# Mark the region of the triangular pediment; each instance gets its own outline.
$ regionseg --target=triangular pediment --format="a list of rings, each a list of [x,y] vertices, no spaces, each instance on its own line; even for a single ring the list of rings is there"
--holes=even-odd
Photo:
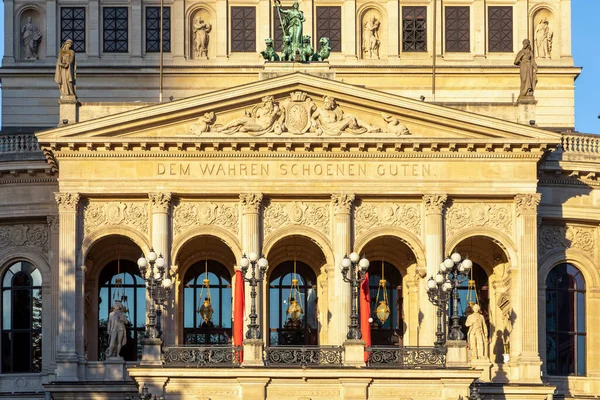
[[[560,143],[560,135],[536,128],[395,95],[337,81],[300,73],[295,73],[244,85],[138,109],[41,132],[36,135],[41,144],[60,143],[82,143],[115,141],[174,142],[180,141],[213,142],[245,140],[283,142],[291,140],[312,141],[347,141],[417,143],[451,142],[531,144],[551,145]]]

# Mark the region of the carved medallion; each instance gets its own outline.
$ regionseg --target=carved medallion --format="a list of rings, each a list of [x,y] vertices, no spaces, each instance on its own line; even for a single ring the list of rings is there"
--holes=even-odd
[[[488,227],[496,229],[512,236],[512,216],[511,205],[507,204],[495,204],[477,203],[475,204],[453,204],[447,209],[446,216],[446,234],[448,238],[454,235],[460,230],[471,227]]]
[[[421,234],[421,213],[419,205],[390,203],[377,203],[375,204],[362,204],[355,209],[354,217],[355,221],[355,235],[358,236],[374,227],[383,226],[394,226],[402,228],[414,233],[418,236]]]
[[[292,225],[302,225],[314,228],[327,235],[330,233],[330,212],[328,204],[319,204],[299,202],[292,202],[287,204],[275,203],[271,203],[265,208],[264,215],[264,230],[266,235],[283,226]]]
[[[208,225],[219,226],[234,233],[238,234],[239,210],[238,204],[232,203],[223,203],[203,202],[187,203],[181,203],[174,207],[173,212],[173,235],[177,236],[181,234],[185,231],[195,226],[204,226]]]
[[[553,250],[560,249],[564,250],[569,249],[576,249],[587,253],[593,257],[593,251],[595,247],[595,228],[575,226],[555,225],[542,225],[538,232],[538,252],[541,256]]]
[[[20,224],[18,225],[0,226],[0,249],[8,247],[16,247],[27,246],[37,248],[45,252],[48,250],[48,232],[49,228],[47,225],[37,224],[32,224],[24,225]]]
[[[285,111],[285,125],[290,133],[298,135],[303,134],[309,130],[311,123],[311,119],[310,117],[312,112],[316,107],[311,98],[307,96],[307,94],[303,92],[292,92],[290,95],[290,99],[285,101],[283,104]]]
[[[84,232],[86,235],[95,229],[101,226],[116,226],[123,225],[132,227],[143,233],[147,233],[148,229],[148,207],[147,203],[137,203],[113,202],[103,203],[93,202],[88,204],[84,208]]]

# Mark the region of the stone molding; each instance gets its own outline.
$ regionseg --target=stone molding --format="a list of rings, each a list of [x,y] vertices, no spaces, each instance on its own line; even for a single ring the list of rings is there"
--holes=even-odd
[[[259,210],[262,203],[263,197],[262,193],[246,193],[238,195],[242,206],[243,213],[257,213]]]
[[[355,195],[346,193],[338,193],[336,194],[332,194],[331,198],[334,211],[334,215],[337,214],[342,214],[346,213],[346,214],[350,213],[353,203],[355,199]]]
[[[405,229],[420,237],[421,234],[422,218],[420,206],[416,204],[386,203],[363,203],[355,208],[354,217],[355,237],[359,236],[363,233],[376,226],[393,226]]]
[[[98,227],[105,226],[115,226],[122,225],[131,227],[145,234],[148,232],[149,219],[149,215],[147,203],[137,202],[109,202],[103,203],[95,202],[91,202],[85,205],[83,212],[84,220],[84,233],[87,235]]]
[[[20,246],[33,247],[39,249],[46,254],[49,248],[49,227],[45,224],[18,224],[16,225],[10,225],[0,226],[0,249],[4,249],[10,247],[22,247]]]
[[[77,206],[79,202],[80,198],[80,193],[59,192],[55,192],[55,199],[57,203],[60,212],[77,212]]]
[[[537,210],[537,206],[540,204],[541,198],[541,193],[534,193],[532,194],[520,194],[515,196],[515,202],[516,206],[517,216],[528,214],[529,215],[536,214]]]
[[[150,193],[148,194],[151,204],[152,208],[152,212],[168,213],[171,201],[171,193],[162,193],[159,192],[155,193]]]
[[[281,227],[291,225],[301,225],[314,228],[326,235],[330,235],[330,229],[331,222],[329,205],[321,203],[311,203],[295,201],[296,202],[282,203],[272,202],[264,209],[264,231],[266,236]]]
[[[538,230],[538,252],[541,256],[554,250],[563,250],[574,249],[579,250],[589,255],[591,259],[594,259],[594,250],[596,246],[596,228],[590,227],[570,225],[559,225],[543,224]]]
[[[512,204],[468,203],[452,203],[446,211],[446,237],[449,238],[453,236],[462,229],[474,227],[487,227],[496,229],[512,237],[513,223]]]
[[[206,225],[218,226],[237,234],[239,231],[239,205],[235,203],[194,202],[181,202],[173,208],[173,236],[176,237],[191,228],[199,225],[208,226]]]
[[[425,208],[426,214],[433,214],[431,213],[442,214],[443,208],[447,201],[448,196],[444,194],[434,194],[430,195],[423,195],[423,201]]]
[[[47,224],[50,230],[50,233],[55,234],[59,233],[59,216],[57,215],[50,215],[52,216],[47,216]]]

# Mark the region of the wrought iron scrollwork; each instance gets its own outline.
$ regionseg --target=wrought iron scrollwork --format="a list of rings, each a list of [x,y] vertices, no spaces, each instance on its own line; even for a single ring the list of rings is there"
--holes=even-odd
[[[177,346],[168,346],[163,349],[163,362],[165,366],[170,367],[234,367],[240,365],[240,357],[242,348],[233,346],[222,346],[212,345],[208,346],[186,345],[179,345]]]
[[[338,367],[342,365],[343,355],[343,347],[337,347],[333,346],[329,347],[322,346],[308,347],[299,347],[276,346],[272,347],[266,347],[265,352],[265,366],[272,366],[304,367],[306,366],[317,367],[321,366],[330,367]]]
[[[379,368],[416,369],[441,369],[446,368],[446,356],[438,351],[433,347],[372,347],[365,349],[369,352],[368,367]]]

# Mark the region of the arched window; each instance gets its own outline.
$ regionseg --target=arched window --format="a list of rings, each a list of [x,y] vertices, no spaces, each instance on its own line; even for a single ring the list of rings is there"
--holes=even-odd
[[[468,315],[472,313],[467,296],[471,296],[474,294],[469,292],[469,280],[473,280],[475,283],[475,300],[480,307],[482,313],[489,327],[489,285],[488,277],[484,269],[477,264],[473,263],[470,278],[462,282],[458,289],[458,307],[457,311],[460,318],[459,323],[466,339],[468,330],[465,325]],[[450,316],[453,314],[453,300],[450,296],[448,311]]]
[[[270,277],[269,288],[269,310],[270,332],[269,342],[271,346],[280,345],[318,345],[317,300],[316,277],[312,269],[307,265],[301,262],[288,261],[277,266],[273,271]],[[300,318],[293,320],[290,306],[294,308],[299,306],[303,309]],[[298,287],[292,291],[292,279],[298,279]]]
[[[185,284],[184,291],[184,344],[226,344],[232,340],[232,296],[231,275],[223,265],[213,260],[206,260],[195,264],[186,271],[184,279]],[[209,281],[211,304],[213,311],[212,318],[206,323],[200,312],[208,293],[207,289],[203,287],[205,278]]]
[[[585,358],[586,350],[585,307],[585,281],[580,271],[572,265],[565,263],[554,267],[547,276],[546,283],[546,341],[547,371],[549,375],[557,375],[561,376],[572,375],[584,376],[586,372]]]
[[[10,266],[3,276],[1,305],[2,313],[2,342],[1,346],[2,368],[1,373],[40,372],[42,364],[42,278],[40,271],[31,263],[24,261],[19,261]]]
[[[108,317],[115,300],[120,300],[124,296],[122,303],[127,307],[126,315],[130,323],[127,327],[127,343],[123,347],[120,354],[127,361],[135,361],[141,359],[141,341],[145,333],[146,311],[146,285],[140,274],[139,269],[136,263],[128,260],[112,261],[104,267],[100,275],[99,301],[98,348],[98,359],[103,361],[106,357],[105,353],[108,347],[109,341],[107,330]]]
[[[391,264],[386,261],[382,272],[382,262],[373,261],[370,265],[368,272],[370,297],[371,315],[373,321],[371,324],[371,341],[372,345],[397,345],[400,341],[403,335],[404,331],[402,315],[402,277],[398,270]],[[382,322],[377,316],[377,308],[384,299],[384,288],[379,286],[382,279],[385,279],[385,292],[387,299],[387,303],[390,311],[389,318]]]

